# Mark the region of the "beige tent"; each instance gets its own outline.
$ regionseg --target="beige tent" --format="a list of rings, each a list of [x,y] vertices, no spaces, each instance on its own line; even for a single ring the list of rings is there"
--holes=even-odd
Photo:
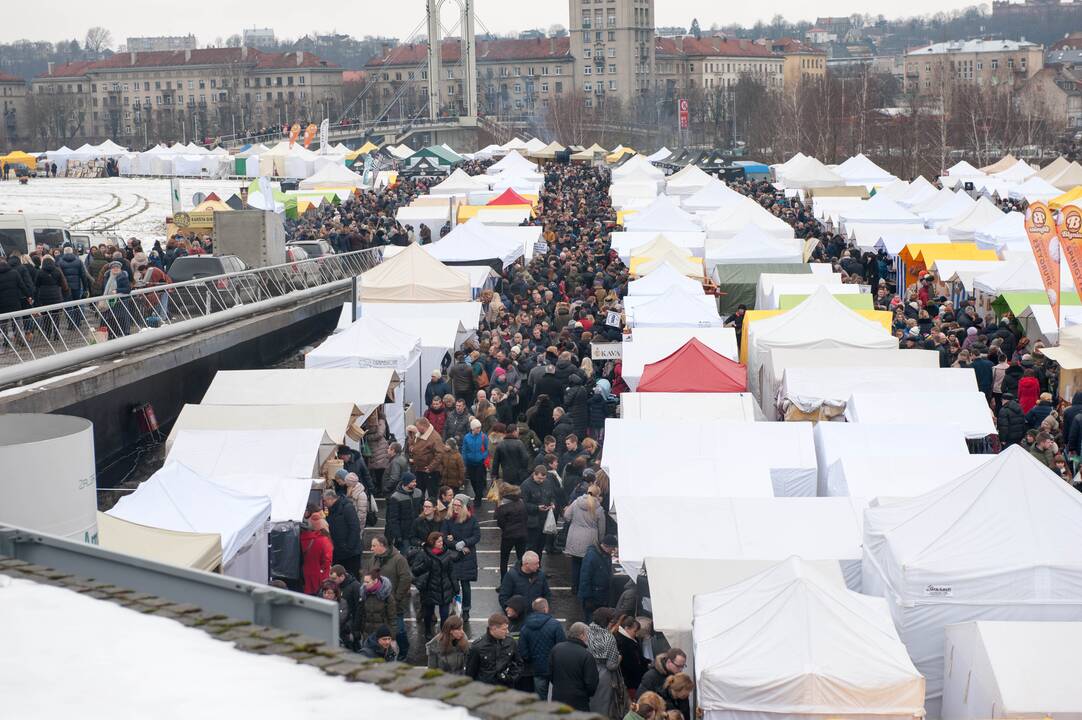
[[[674,253],[686,257],[691,257],[693,253],[688,249],[678,246],[670,241],[662,234],[658,234],[654,239],[643,245],[633,248],[630,252],[630,257],[651,258],[655,258]]]
[[[683,254],[677,251],[669,251],[653,257],[631,257],[630,274],[637,277],[644,276],[667,263],[675,270],[686,276],[700,280],[704,279],[704,272],[703,259]]]
[[[1061,174],[1071,164],[1064,156],[1059,156],[1052,162],[1037,172],[1037,177],[1049,182]]]
[[[446,266],[416,244],[411,244],[395,256],[361,275],[360,286],[360,301],[365,302],[428,302],[467,302],[473,299],[468,275]]]
[[[168,565],[212,572],[221,572],[222,558],[221,536],[217,534],[172,531],[129,522],[113,516],[97,512],[98,544],[108,550]]]
[[[1041,352],[1047,357],[1056,361],[1060,368],[1059,389],[1060,397],[1069,401],[1077,391],[1082,391],[1082,326],[1072,325],[1061,329],[1058,336],[1059,345],[1055,347],[1045,347]]]
[[[1010,152],[998,161],[990,165],[980,168],[982,172],[989,175],[1007,170],[1019,162]]]
[[[567,149],[556,141],[555,141],[535,152],[531,153],[532,157],[540,159],[554,159],[557,152],[563,152]]]
[[[1082,185],[1082,165],[1073,160],[1061,173],[1051,180],[1051,184],[1055,186],[1061,190],[1066,191]]]
[[[360,415],[357,408],[350,402],[329,404],[256,406],[258,405],[209,405],[187,404],[183,407],[166,440],[166,448],[168,453],[179,430],[263,430],[315,428],[323,429],[334,444],[342,444],[349,428]]]
[[[609,152],[595,142],[593,145],[585,149],[575,153],[571,156],[571,160],[576,161],[593,161],[597,155],[605,156]]]

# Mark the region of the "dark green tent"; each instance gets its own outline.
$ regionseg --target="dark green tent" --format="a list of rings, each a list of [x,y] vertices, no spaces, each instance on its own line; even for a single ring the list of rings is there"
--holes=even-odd
[[[749,309],[754,309],[756,290],[760,275],[767,273],[798,274],[811,274],[811,267],[807,264],[779,263],[758,263],[754,264],[722,264],[715,267],[712,276],[718,286],[719,296],[718,300],[719,310],[723,317],[733,312],[739,304],[744,304]]]

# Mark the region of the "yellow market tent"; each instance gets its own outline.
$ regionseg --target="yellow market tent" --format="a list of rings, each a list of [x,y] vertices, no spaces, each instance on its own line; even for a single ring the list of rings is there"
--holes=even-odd
[[[28,169],[32,170],[36,169],[37,160],[34,156],[22,151],[14,151],[0,158],[0,164],[5,166],[18,164],[25,165]]]
[[[938,260],[983,260],[994,261],[999,259],[995,251],[990,249],[981,249],[977,247],[975,242],[953,242],[951,243],[912,243],[905,246],[899,256],[906,269],[906,285],[911,284],[919,279],[920,274],[924,272]]]
[[[606,157],[607,162],[611,164],[619,162],[625,155],[633,155],[638,153],[634,149],[618,146],[613,152]]]
[[[692,252],[688,249],[677,246],[661,234],[658,234],[654,239],[640,246],[633,248],[629,254],[630,257],[651,258],[659,257],[666,254],[675,253],[688,257],[692,257]]]
[[[667,263],[680,273],[701,281],[704,277],[703,258],[682,255],[678,252],[667,252],[653,257],[631,257],[630,272],[632,276],[641,277]]]
[[[789,309],[780,310],[746,310],[742,326],[740,345],[740,362],[746,364],[747,360],[748,332],[750,325],[754,322],[777,316],[789,312]],[[855,313],[866,319],[880,323],[888,333],[892,330],[893,315],[890,311],[880,310],[869,310],[853,309]]]
[[[171,531],[126,521],[103,513],[97,512],[98,544],[105,549],[169,565],[211,572],[220,572],[222,563],[221,538],[220,534]]]
[[[361,156],[366,155],[378,149],[378,147],[370,141],[367,141],[362,147],[348,153],[345,156],[347,161],[351,161]]]
[[[1066,205],[1074,203],[1082,202],[1082,186],[1078,186],[1049,201],[1049,206],[1053,209],[1059,209]]]

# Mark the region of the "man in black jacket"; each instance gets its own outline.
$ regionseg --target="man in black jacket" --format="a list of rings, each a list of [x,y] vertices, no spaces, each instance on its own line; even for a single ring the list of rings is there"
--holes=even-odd
[[[599,677],[596,663],[593,656],[587,648],[587,626],[581,622],[572,624],[567,633],[568,640],[558,644],[551,651],[549,662],[549,670],[551,674],[551,693],[553,701],[563,703],[578,711],[590,712],[590,699],[598,689]]]
[[[540,568],[540,560],[538,554],[528,550],[524,555],[519,565],[511,568],[503,578],[499,590],[499,601],[501,607],[506,607],[511,597],[518,595],[525,598],[528,609],[536,599],[541,598],[551,601],[551,592],[546,574]]]
[[[1024,436],[1027,428],[1024,415],[1019,404],[1012,393],[1004,392],[1002,396],[1002,403],[996,418],[997,431],[1003,448],[1020,442]]]
[[[333,562],[343,567],[355,577],[360,574],[360,563],[362,551],[361,538],[361,530],[355,507],[348,497],[339,497],[333,489],[323,491],[323,504],[326,511],[332,543],[334,547]]]
[[[337,584],[349,609],[349,632],[352,642],[351,649],[357,650],[365,639],[363,635],[364,611],[361,601],[362,593],[362,585],[354,576],[347,572],[342,565],[331,565],[329,578]]]
[[[506,436],[495,449],[492,462],[492,477],[501,477],[504,482],[518,486],[521,486],[529,471],[530,456],[528,451],[518,436],[518,426],[513,424],[510,427]]]
[[[687,667],[687,657],[685,652],[678,648],[672,648],[665,653],[655,658],[653,666],[644,674],[637,692],[637,698],[645,692],[653,692],[661,694],[666,678],[684,671]]]
[[[466,362],[462,352],[455,352],[455,362],[449,367],[447,375],[454,395],[456,399],[470,400],[474,390],[474,376],[472,366]]]
[[[387,499],[386,512],[386,533],[394,547],[404,554],[408,554],[413,533],[414,521],[420,514],[425,497],[417,487],[417,478],[412,472],[407,472],[402,475],[401,481],[396,489]]]
[[[489,684],[513,687],[522,673],[523,662],[517,651],[515,640],[509,636],[509,619],[503,613],[495,613],[489,617],[485,635],[471,645],[466,662],[466,675],[477,681]]]

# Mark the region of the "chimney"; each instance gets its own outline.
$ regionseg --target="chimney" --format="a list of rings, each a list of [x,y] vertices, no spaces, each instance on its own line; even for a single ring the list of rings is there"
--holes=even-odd
[[[297,51],[296,56],[296,62],[297,66],[301,66],[303,64],[304,56],[304,51]]]
[[[241,49],[241,60],[247,60],[248,53],[248,49],[247,46],[242,46]]]
[[[53,74],[55,63],[51,61],[47,63],[47,73],[49,76],[53,75]]]
[[[130,65],[135,67],[137,59],[137,54],[134,50],[129,53],[130,57]]]
[[[185,52],[185,62],[190,62],[191,60],[191,50],[189,49],[185,49],[184,54]]]
[[[555,46],[555,37],[549,37],[549,52],[554,55],[556,51]]]
[[[683,36],[678,36],[674,38],[677,49],[677,51],[681,53],[683,52],[684,38]]]

